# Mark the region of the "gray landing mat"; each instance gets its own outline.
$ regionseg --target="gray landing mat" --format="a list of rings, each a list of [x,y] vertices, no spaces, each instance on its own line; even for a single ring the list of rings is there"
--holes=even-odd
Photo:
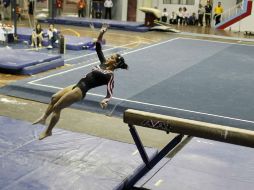
[[[169,161],[166,162],[162,160],[163,163],[156,165],[156,170],[152,171],[142,178],[134,187],[157,190],[167,190],[171,189],[178,190],[222,190],[231,189],[229,190],[253,189],[254,183],[254,149],[250,148],[223,143],[199,138],[193,138],[188,144]]]
[[[58,190],[94,190],[98,190],[123,189],[124,185],[128,179],[137,173],[144,165],[138,152],[135,145],[115,141],[59,129],[55,129],[52,136],[47,138],[42,141],[37,140],[39,133],[43,130],[44,126],[40,125],[31,125],[30,123],[5,117],[0,116],[0,190],[47,190],[51,189]],[[157,150],[152,148],[146,148],[150,158],[156,155]]]

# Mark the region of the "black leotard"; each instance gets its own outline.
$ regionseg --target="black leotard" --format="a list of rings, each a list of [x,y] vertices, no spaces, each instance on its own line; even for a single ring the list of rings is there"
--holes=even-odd
[[[87,91],[93,88],[103,85],[107,85],[107,94],[105,98],[108,102],[112,96],[113,89],[114,85],[114,75],[113,71],[108,70],[104,69],[106,68],[105,64],[106,60],[103,53],[101,48],[101,44],[98,42],[96,42],[96,51],[101,64],[94,67],[90,73],[89,73],[77,83],[73,88],[78,87],[81,89],[83,97],[85,97]]]

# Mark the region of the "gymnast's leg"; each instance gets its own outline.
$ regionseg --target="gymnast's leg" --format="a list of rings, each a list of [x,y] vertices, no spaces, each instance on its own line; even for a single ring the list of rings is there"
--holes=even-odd
[[[53,107],[62,96],[67,93],[71,91],[73,87],[74,86],[69,86],[59,91],[52,96],[51,101],[48,106],[44,114],[38,119],[34,122],[32,123],[35,124],[39,124],[39,123],[44,125],[46,122],[46,120],[51,113],[52,113]]]
[[[45,131],[40,134],[39,139],[40,140],[52,135],[52,130],[55,126],[59,120],[60,116],[61,110],[67,107],[68,107],[74,103],[81,100],[83,97],[82,90],[81,92],[80,88],[77,87],[64,94],[54,105],[52,109],[52,114],[51,119],[49,125]]]

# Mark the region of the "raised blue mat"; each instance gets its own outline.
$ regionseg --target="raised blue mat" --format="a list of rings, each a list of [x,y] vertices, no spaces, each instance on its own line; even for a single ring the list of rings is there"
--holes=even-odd
[[[106,23],[110,25],[110,28],[124,30],[134,31],[141,32],[145,32],[149,31],[149,28],[144,26],[144,23],[137,22],[123,21],[112,20],[104,19],[96,19],[84,18],[72,17],[68,16],[70,17],[57,17],[53,19],[40,19],[38,20],[39,22],[48,23],[62,24],[66,25],[83,26],[87,27],[92,23],[96,28],[100,28],[102,25],[102,24]]]
[[[28,66],[35,65],[40,63],[47,62],[57,59],[61,58],[61,56],[60,55],[56,55],[43,53],[32,51],[16,50],[14,49],[0,48],[0,68],[14,70],[18,70]]]
[[[44,62],[39,64],[26,67],[21,70],[20,74],[29,75],[35,74],[46,71],[52,69],[53,69],[57,67],[64,66],[64,59],[62,58],[58,58],[60,59],[56,59],[51,61]]]
[[[65,39],[66,49],[71,50],[80,50],[84,49],[83,46],[87,46],[93,42],[93,38],[89,37],[80,37],[68,35],[64,35]],[[31,39],[32,29],[30,28],[22,27],[18,27],[17,31],[17,35],[18,35],[20,41],[26,41],[30,44],[31,43]],[[45,37],[42,42],[43,47],[44,46],[48,46],[49,44],[48,38],[46,36],[46,30],[44,30],[44,37]],[[104,42],[105,44],[105,41]]]
[[[44,190],[53,189],[62,190],[84,189],[91,190],[118,190],[123,189],[128,178],[135,174],[140,168],[144,166],[139,154],[135,154],[136,150],[136,146],[134,145],[101,138],[84,134],[77,133],[59,129],[53,129],[53,136],[47,138],[42,141],[37,140],[39,133],[43,130],[44,126],[40,125],[31,125],[30,123],[1,116],[0,118],[0,190],[11,190],[15,189],[22,190]],[[157,149],[147,148],[150,159],[157,153]]]
[[[157,168],[157,171],[151,171],[138,182],[134,187],[157,190],[167,190],[171,189],[178,190],[200,190],[204,189],[209,190],[223,190],[228,189],[232,190],[247,189],[253,189],[254,183],[254,149],[225,143],[198,138],[193,138],[190,142],[185,145],[182,150],[175,155],[172,159],[165,164]]]
[[[93,39],[94,38],[88,37],[78,37],[67,35],[65,35],[66,43],[66,49],[73,50],[80,50],[84,49],[83,46],[87,46],[88,44],[92,43]]]

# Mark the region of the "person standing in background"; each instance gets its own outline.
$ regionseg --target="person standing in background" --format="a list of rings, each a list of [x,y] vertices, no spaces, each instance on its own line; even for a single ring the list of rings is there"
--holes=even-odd
[[[22,10],[19,4],[16,4],[16,9],[15,14],[16,12],[16,17],[17,21],[21,21],[21,12]]]
[[[206,26],[210,27],[211,25],[211,21],[212,7],[209,0],[208,2],[207,0],[207,5],[205,7],[205,20]]]
[[[84,17],[84,12],[86,4],[84,0],[78,0],[77,6],[78,10],[78,17]]]
[[[218,5],[215,7],[214,12],[215,12],[214,17],[215,21],[215,25],[219,24],[221,21],[221,15],[224,11],[223,6],[222,8],[221,2],[218,2]]]
[[[56,14],[57,16],[61,16],[63,9],[63,0],[56,0]]]
[[[11,2],[10,0],[2,0],[3,6],[3,11],[4,19],[10,19],[10,15],[8,10]]]
[[[109,19],[113,19],[111,17],[111,10],[113,6],[113,4],[112,0],[105,0],[104,4],[105,10],[105,19],[107,19],[107,15],[109,15]]]
[[[98,2],[96,7],[95,10],[95,18],[100,19],[102,18],[102,7],[100,3]]]
[[[199,4],[198,15],[198,22],[200,26],[203,26],[203,19],[205,11],[204,6],[203,8],[202,4]]]
[[[33,26],[35,25],[34,20],[34,0],[28,0],[28,10],[29,18],[29,22],[32,22],[30,23],[32,27]]]
[[[178,25],[182,25],[183,19],[182,7],[179,7],[177,14],[177,23]]]
[[[4,9],[3,0],[0,0],[0,19],[1,21],[4,20]]]

